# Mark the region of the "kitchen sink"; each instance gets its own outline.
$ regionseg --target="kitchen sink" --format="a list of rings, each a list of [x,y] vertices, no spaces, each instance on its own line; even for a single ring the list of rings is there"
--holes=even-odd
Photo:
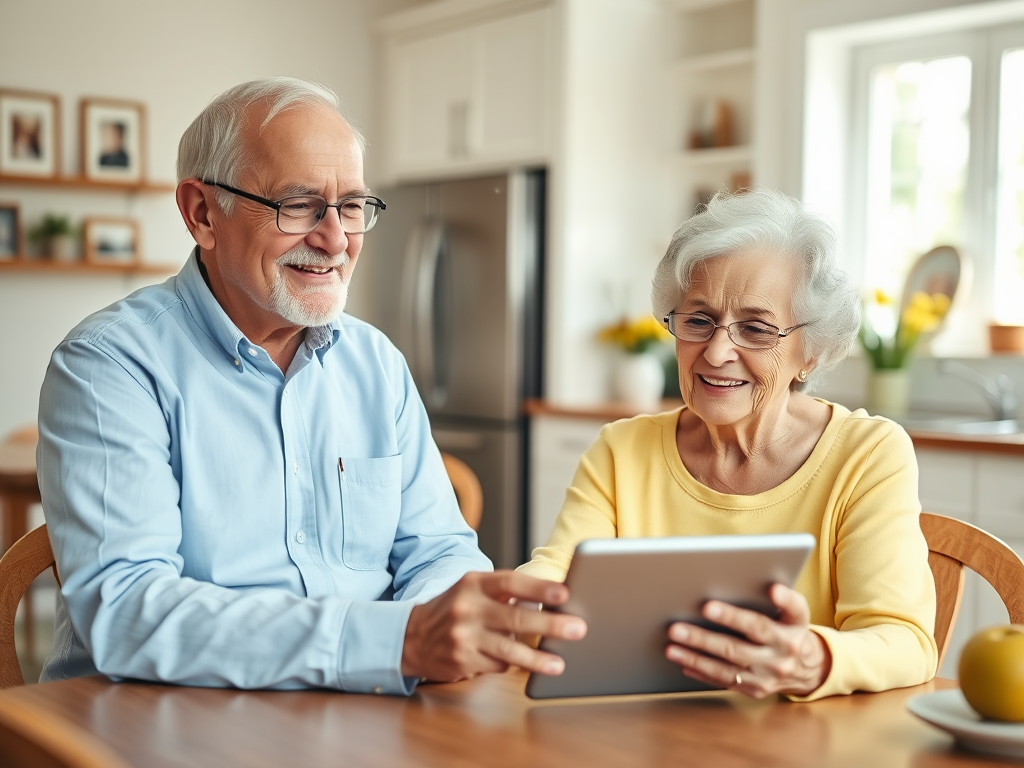
[[[1015,434],[1024,432],[1024,422],[1016,419],[988,420],[975,416],[938,415],[934,416],[911,416],[894,419],[909,431],[927,432],[971,436],[986,436]]]

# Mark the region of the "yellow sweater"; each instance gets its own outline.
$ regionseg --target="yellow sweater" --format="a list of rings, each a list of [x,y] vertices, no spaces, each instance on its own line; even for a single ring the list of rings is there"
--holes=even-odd
[[[675,435],[680,410],[619,421],[605,426],[595,444],[583,455],[551,536],[519,570],[534,576],[563,581],[577,543],[592,538],[779,533],[803,531],[813,534],[818,542],[795,586],[809,601],[812,627],[829,646],[833,663],[827,680],[806,700],[855,691],[878,691],[923,683],[934,676],[938,653],[932,634],[935,616],[934,583],[927,560],[928,550],[919,526],[918,473],[912,443],[902,428],[887,420],[832,404],[832,417],[808,460],[794,475],[772,490],[750,496],[723,494],[701,484],[688,473],[678,453]]]

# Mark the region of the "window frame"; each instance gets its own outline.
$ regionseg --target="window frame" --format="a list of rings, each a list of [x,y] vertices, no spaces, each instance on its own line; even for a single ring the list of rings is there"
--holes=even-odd
[[[995,291],[996,240],[998,221],[997,199],[1000,181],[999,154],[999,101],[1001,85],[1001,61],[1004,50],[1024,47],[1024,22],[917,36],[882,42],[861,44],[851,48],[850,89],[849,158],[846,173],[851,193],[846,199],[844,223],[848,265],[857,282],[867,291],[867,267],[869,204],[868,136],[871,122],[870,79],[873,68],[885,64],[958,55],[967,56],[971,62],[971,98],[968,112],[969,130],[969,157],[965,184],[964,241],[958,249],[965,264],[955,303],[941,333],[932,342],[932,352],[944,356],[971,356],[987,348],[987,324],[991,322]]]

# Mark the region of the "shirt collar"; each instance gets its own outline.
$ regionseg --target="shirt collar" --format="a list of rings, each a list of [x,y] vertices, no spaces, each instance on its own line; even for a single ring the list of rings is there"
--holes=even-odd
[[[202,329],[224,352],[238,370],[244,370],[245,366],[240,362],[247,357],[241,352],[255,347],[234,324],[216,299],[204,278],[197,245],[177,277],[176,286],[177,293]],[[340,334],[340,321],[336,319],[328,325],[306,328],[304,344],[314,354],[323,366],[323,357],[338,339]]]

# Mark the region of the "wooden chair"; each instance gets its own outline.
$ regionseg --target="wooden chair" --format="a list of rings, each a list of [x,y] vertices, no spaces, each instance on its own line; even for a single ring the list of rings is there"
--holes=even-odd
[[[482,488],[478,479],[473,471],[462,461],[447,453],[442,453],[444,464],[457,498],[461,513],[468,524],[474,531],[478,530],[482,516],[483,502]]]
[[[29,509],[33,503],[39,503],[39,492],[32,472],[30,478],[26,479],[21,472],[6,472],[4,467],[0,465],[0,504],[3,514],[3,538],[2,543],[4,551],[27,532]],[[6,435],[0,445],[20,454],[27,450],[33,451],[38,441],[38,430],[36,425],[28,425]]]
[[[128,764],[103,743],[82,728],[48,711],[25,703],[0,700],[0,764],[6,768],[129,768]]]
[[[47,526],[43,525],[30,532],[16,542],[0,559],[0,689],[24,685],[24,680],[18,660],[15,643],[15,618],[19,602],[34,579],[48,568],[52,568],[59,584],[55,562],[47,532]]]
[[[929,548],[929,563],[935,583],[937,606],[934,634],[939,653],[938,666],[941,666],[949,646],[953,628],[960,608],[964,585],[964,565],[979,574],[995,589],[1006,606],[1011,624],[1024,624],[1024,561],[1005,543],[980,528],[956,519],[931,513],[921,513],[920,524]]]
[[[18,429],[6,435],[0,443],[0,511],[2,515],[2,528],[0,532],[0,555],[28,532],[29,512],[32,505],[41,501],[35,473],[35,448],[38,441],[38,428],[33,424]],[[34,648],[34,617],[31,596],[25,598],[25,622],[26,644],[29,648]]]

